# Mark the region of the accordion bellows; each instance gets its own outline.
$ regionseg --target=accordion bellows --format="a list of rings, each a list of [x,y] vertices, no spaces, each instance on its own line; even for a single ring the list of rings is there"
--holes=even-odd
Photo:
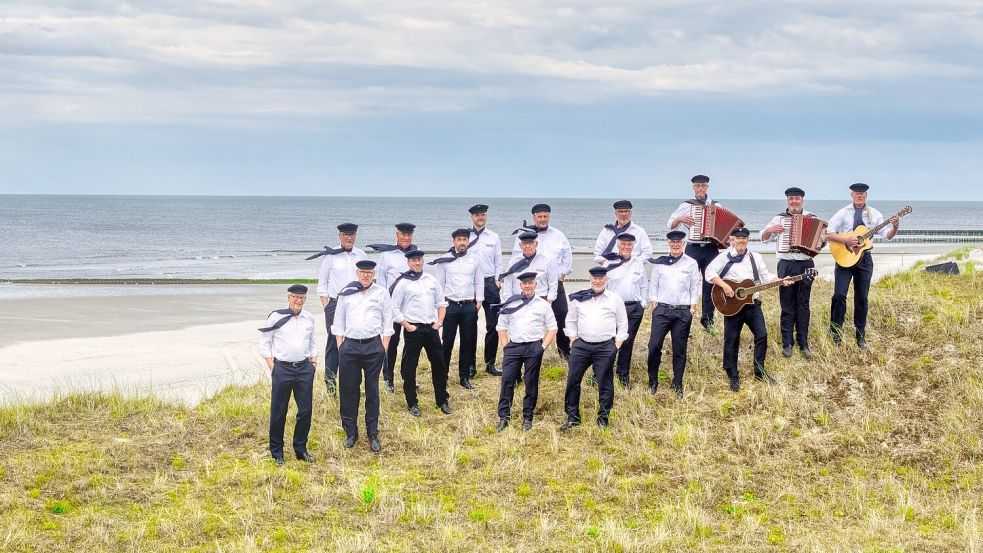
[[[825,221],[815,217],[798,214],[781,217],[783,229],[779,235],[777,251],[781,253],[799,252],[815,257],[823,247],[822,235],[828,225]]]
[[[729,246],[730,232],[737,227],[744,225],[744,221],[730,211],[716,204],[691,206],[691,216],[694,220],[694,224],[689,228],[689,241],[711,241],[720,248],[725,248]]]

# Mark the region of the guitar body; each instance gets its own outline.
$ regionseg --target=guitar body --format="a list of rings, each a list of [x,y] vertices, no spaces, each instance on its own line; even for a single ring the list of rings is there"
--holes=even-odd
[[[755,286],[754,280],[748,279],[740,281],[734,281],[727,279],[721,279],[728,284],[735,293],[734,297],[727,297],[719,286],[714,285],[711,292],[711,296],[714,307],[725,316],[731,316],[737,314],[744,306],[753,302],[753,293],[744,293],[744,290]]]
[[[852,249],[841,243],[832,241],[829,242],[830,252],[837,264],[842,267],[851,267],[857,264],[864,252],[871,249],[874,243],[870,240],[861,238],[869,231],[865,226],[861,225],[851,232],[840,235],[846,237],[856,237],[861,240],[857,247]]]

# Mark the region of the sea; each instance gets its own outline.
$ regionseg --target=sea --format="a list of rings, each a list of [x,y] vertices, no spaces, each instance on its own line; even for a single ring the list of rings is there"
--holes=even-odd
[[[588,254],[602,225],[613,222],[612,198],[579,199],[557,198],[437,198],[167,196],[13,195],[0,195],[0,281],[56,279],[240,279],[315,278],[320,260],[305,261],[306,256],[338,241],[336,225],[347,221],[359,224],[357,245],[393,242],[395,222],[416,223],[415,244],[430,253],[447,251],[453,229],[471,226],[468,207],[476,203],[489,203],[489,228],[501,234],[506,251],[512,247],[512,231],[530,218],[530,206],[543,201],[552,205],[552,224],[567,234],[575,253]],[[903,221],[901,241],[983,241],[982,202],[931,202],[908,202],[914,212]],[[634,199],[634,219],[652,237],[656,250],[665,250],[664,236],[668,215],[679,206],[680,199]],[[767,200],[718,200],[741,217],[752,230],[759,229],[785,207],[783,197]],[[806,208],[827,220],[850,200],[837,201],[807,201]],[[906,202],[880,201],[871,204],[887,216],[901,209]]]

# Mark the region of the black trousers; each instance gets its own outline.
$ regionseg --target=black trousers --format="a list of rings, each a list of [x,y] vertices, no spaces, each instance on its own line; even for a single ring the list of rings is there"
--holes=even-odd
[[[692,315],[688,307],[680,309],[657,305],[652,314],[652,327],[648,347],[647,367],[648,371],[648,382],[650,386],[658,386],[658,374],[661,362],[663,344],[666,336],[670,335],[672,351],[673,373],[672,383],[674,387],[682,387],[687,356],[687,347],[692,321]]]
[[[521,344],[510,342],[503,348],[502,376],[498,409],[498,415],[500,419],[509,419],[511,415],[511,408],[514,396],[514,392],[523,364],[525,369],[523,377],[525,384],[525,394],[523,400],[523,420],[532,420],[538,399],[539,376],[544,352],[541,340]]]
[[[610,411],[613,407],[614,393],[614,380],[613,367],[617,350],[613,339],[597,343],[588,343],[581,339],[577,339],[572,345],[568,363],[568,371],[565,395],[565,410],[568,420],[580,422],[580,408],[581,384],[587,369],[593,364],[595,379],[598,387],[599,401],[599,408],[597,418],[598,423],[607,424]]]
[[[715,245],[711,244],[701,245],[688,243],[685,249],[685,254],[693,258],[697,263],[700,270],[701,276],[705,277],[705,271],[707,267],[717,256],[719,251]],[[712,283],[707,283],[704,277],[702,285],[702,311],[700,321],[702,325],[706,326],[713,323],[714,315],[714,307],[712,301],[711,291],[713,286]]]
[[[496,329],[498,321],[498,311],[491,309],[490,305],[501,303],[500,290],[497,285],[495,277],[486,277],[484,280],[484,301],[482,305],[485,321],[484,352],[484,360],[486,364],[495,362],[499,343],[498,333]]]
[[[293,438],[293,447],[296,454],[307,452],[308,436],[311,424],[313,386],[315,371],[315,366],[308,361],[304,366],[294,368],[283,364],[279,361],[275,361],[272,373],[271,410],[270,415],[269,444],[271,455],[277,458],[283,458],[283,435],[291,393],[297,406],[297,412]]]
[[[644,316],[644,308],[641,302],[626,302],[625,304],[629,325],[629,333],[627,338],[617,352],[616,371],[619,378],[626,379],[629,377],[631,362],[635,340],[637,334]]]
[[[331,330],[336,309],[338,303],[337,299],[329,299],[329,303],[324,306],[324,311],[327,330],[328,335],[325,353],[325,380],[335,380],[336,378],[339,365],[339,359],[338,348],[336,339]]]
[[[393,324],[394,334],[390,337],[390,341],[382,363],[382,371],[383,377],[386,381],[393,382],[394,376],[394,372],[396,363],[402,328],[401,324],[395,323]]]
[[[762,310],[759,301],[745,306],[736,315],[724,317],[724,343],[723,366],[729,378],[738,378],[738,356],[740,345],[740,337],[743,326],[748,326],[754,338],[754,373],[757,377],[763,374],[765,358],[767,350],[767,331]]]
[[[857,341],[864,339],[868,312],[868,296],[873,273],[873,260],[869,249],[853,267],[846,268],[836,265],[834,269],[834,292],[831,304],[831,313],[830,330],[837,335],[841,335],[846,313],[846,302],[851,279],[854,283],[854,323]]]
[[[378,436],[379,402],[379,372],[385,360],[386,351],[382,344],[381,338],[377,337],[367,342],[346,338],[339,349],[339,398],[342,426],[347,436],[358,436],[357,419],[360,400],[360,391],[364,371],[365,393],[365,426],[369,437]]]
[[[459,375],[462,379],[469,377],[471,367],[475,366],[476,358],[477,334],[477,322],[478,314],[475,302],[460,304],[449,302],[447,306],[442,328],[443,358],[448,366],[448,374],[456,336],[459,329],[461,338],[458,363]]]
[[[417,326],[416,332],[404,332],[404,349],[400,367],[404,394],[408,406],[418,405],[416,385],[417,369],[421,350],[425,350],[430,364],[436,405],[440,406],[448,401],[447,382],[447,366],[444,360],[438,331],[429,324],[417,323],[411,323]]]
[[[565,292],[564,284],[561,280],[558,284],[557,298],[551,303],[551,307],[558,324],[558,329],[556,337],[556,342],[557,348],[562,358],[568,358],[571,351],[570,339],[564,333],[565,320],[568,310],[568,303],[567,296]]]
[[[811,289],[813,283],[812,279],[805,279],[788,286],[779,287],[779,296],[781,308],[780,324],[783,347],[789,347],[796,343],[800,348],[809,348],[810,301]],[[778,260],[777,275],[782,278],[800,275],[807,269],[814,268],[815,264],[812,259],[806,260]]]

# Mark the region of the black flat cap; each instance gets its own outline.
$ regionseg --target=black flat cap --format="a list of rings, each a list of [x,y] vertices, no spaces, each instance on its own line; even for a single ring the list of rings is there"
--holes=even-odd
[[[627,233],[622,233],[617,236],[617,240],[620,241],[628,241],[632,242],[636,241],[636,237],[632,234],[625,232]]]
[[[730,232],[730,236],[735,237],[749,237],[750,233],[749,229],[745,227],[737,227]]]
[[[470,229],[459,228],[459,229],[454,230],[452,233],[452,238],[460,237],[461,236],[465,237],[469,237],[471,232]]]
[[[376,262],[371,260],[359,260],[356,264],[357,269],[368,270],[376,268]]]
[[[865,192],[869,189],[869,185],[862,183],[854,183],[849,186],[849,190],[857,192]]]
[[[410,223],[399,223],[395,225],[396,229],[404,233],[413,233],[417,225]]]
[[[481,204],[477,204],[471,207],[467,210],[472,214],[484,213],[488,211],[489,207],[488,205]]]
[[[351,223],[343,223],[336,226],[338,231],[342,233],[356,233],[357,231],[358,225]]]
[[[519,281],[526,282],[536,279],[538,273],[534,271],[528,271],[520,274],[516,277]]]
[[[304,285],[300,284],[294,284],[287,288],[288,293],[296,294],[300,295],[308,293],[308,287]]]
[[[419,249],[412,249],[404,253],[404,257],[408,259],[420,258],[425,255],[424,251]]]
[[[666,235],[667,240],[681,240],[685,238],[687,234],[683,231],[677,230],[671,230]]]
[[[798,196],[805,197],[805,191],[798,187],[791,187],[785,190],[785,196]]]
[[[618,200],[613,205],[614,209],[632,209],[633,205],[630,201],[626,200]]]
[[[525,242],[534,241],[538,239],[538,234],[533,232],[523,232],[518,235],[520,242]]]
[[[704,175],[696,175],[691,178],[691,183],[695,184],[699,183],[700,184],[704,184],[709,183],[710,180],[708,176]]]
[[[608,269],[605,267],[599,266],[595,266],[590,268],[588,272],[592,276],[606,276]]]
[[[547,204],[540,203],[542,204],[537,204],[532,207],[531,213],[534,214],[545,211],[546,212],[551,212],[551,207]]]

